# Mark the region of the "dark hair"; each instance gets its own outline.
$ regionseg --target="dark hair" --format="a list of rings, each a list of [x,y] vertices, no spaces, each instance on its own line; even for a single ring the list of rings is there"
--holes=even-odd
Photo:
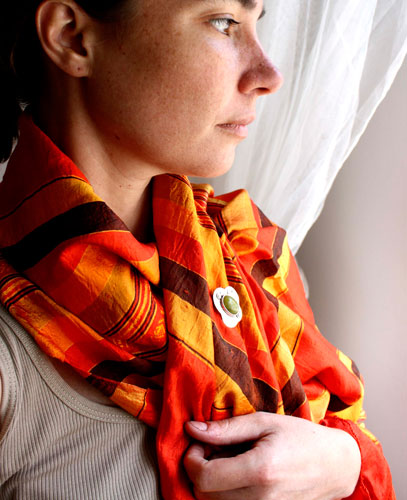
[[[42,0],[7,0],[1,8],[0,33],[0,79],[3,88],[0,98],[0,162],[8,159],[11,153],[14,141],[18,138],[18,120],[23,108],[34,105],[39,95],[41,84],[42,67],[41,46],[37,35],[35,23],[35,13]],[[103,22],[115,22],[120,20],[123,16],[125,8],[131,0],[75,0],[78,5],[91,16]]]

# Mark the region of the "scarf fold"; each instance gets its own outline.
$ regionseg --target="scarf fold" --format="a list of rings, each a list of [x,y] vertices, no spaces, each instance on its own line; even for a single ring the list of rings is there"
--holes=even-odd
[[[191,442],[182,429],[187,420],[214,420],[259,411],[293,415],[318,422],[329,413],[357,420],[360,416],[363,391],[358,372],[352,362],[328,343],[317,330],[284,231],[268,221],[243,190],[215,198],[209,185],[192,186],[184,176],[162,175],[153,180],[153,223],[155,242],[146,244],[137,241],[124,224],[96,194],[79,169],[25,115],[20,122],[20,139],[0,187],[0,301],[33,337],[45,353],[68,364],[125,410],[157,430],[157,447],[162,492],[165,499],[193,499],[181,458]],[[212,300],[214,290],[232,286],[238,294],[243,315],[236,328],[227,327]]]

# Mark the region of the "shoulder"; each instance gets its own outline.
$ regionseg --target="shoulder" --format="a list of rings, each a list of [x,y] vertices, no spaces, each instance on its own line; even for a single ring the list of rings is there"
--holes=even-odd
[[[6,319],[8,314],[0,305],[0,436],[4,427],[11,416],[12,410],[15,406],[16,391],[18,380],[16,367],[15,363],[18,355],[15,343],[13,340],[13,332],[9,323]]]

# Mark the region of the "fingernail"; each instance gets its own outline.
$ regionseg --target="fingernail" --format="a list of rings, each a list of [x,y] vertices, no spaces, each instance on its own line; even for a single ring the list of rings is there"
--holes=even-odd
[[[198,430],[202,431],[206,431],[208,429],[208,425],[204,422],[192,421],[189,423]]]

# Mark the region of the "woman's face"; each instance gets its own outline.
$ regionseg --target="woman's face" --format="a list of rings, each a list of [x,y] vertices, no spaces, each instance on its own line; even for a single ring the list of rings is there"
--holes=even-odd
[[[247,126],[254,118],[256,98],[279,89],[282,81],[280,74],[264,54],[256,36],[256,25],[263,8],[262,0],[214,0],[137,0],[137,7],[133,17],[127,21],[122,33],[114,37],[102,32],[100,40],[95,46],[93,71],[86,84],[85,99],[87,109],[104,140],[113,148],[133,157],[146,166],[150,166],[153,174],[165,172],[204,176],[213,176],[223,174],[232,164],[236,145],[247,135]]]

